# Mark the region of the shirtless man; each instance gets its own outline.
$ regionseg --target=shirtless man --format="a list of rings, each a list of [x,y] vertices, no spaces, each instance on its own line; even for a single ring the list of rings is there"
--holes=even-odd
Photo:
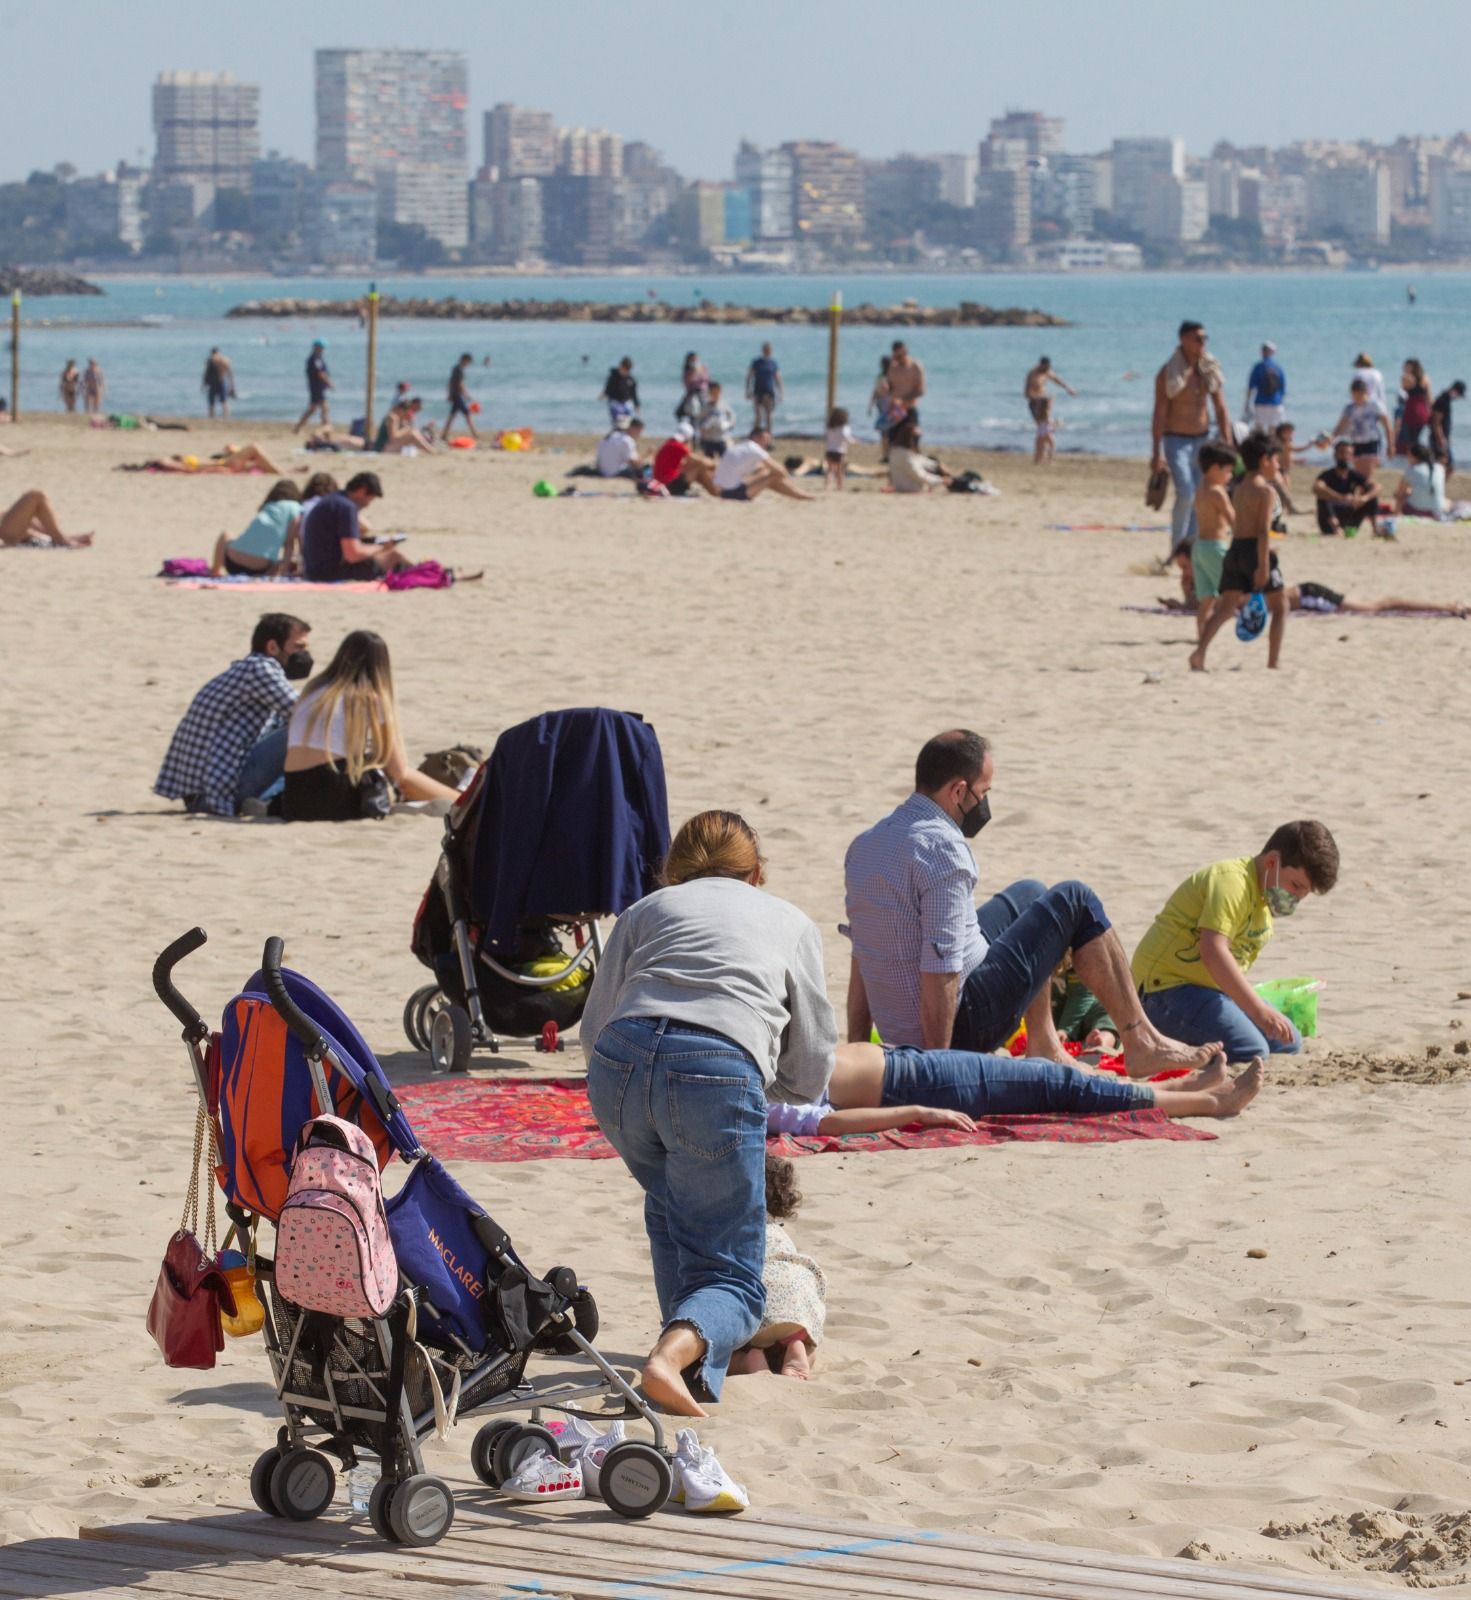
[[[1238,486],[1234,501],[1236,518],[1235,535],[1222,566],[1220,599],[1190,660],[1191,670],[1204,671],[1207,648],[1219,629],[1232,620],[1250,593],[1263,593],[1270,617],[1268,668],[1278,668],[1289,606],[1276,554],[1271,549],[1271,524],[1279,501],[1268,468],[1279,447],[1274,437],[1255,430],[1243,443],[1239,452],[1247,473]]]
[[[91,532],[69,537],[62,532],[48,498],[42,490],[32,490],[24,494],[0,515],[0,546],[18,546],[45,537],[53,548],[77,548],[90,546],[95,538]]]
[[[1076,391],[1051,368],[1050,357],[1044,355],[1027,374],[1024,386],[1024,397],[1037,430],[1034,451],[1034,464],[1045,464],[1051,461],[1055,452],[1055,436],[1053,431],[1052,398],[1047,386],[1050,382],[1076,398]]]
[[[1188,599],[1190,575],[1189,547],[1196,534],[1194,501],[1201,479],[1198,452],[1208,436],[1213,407],[1221,440],[1231,442],[1233,433],[1220,366],[1207,351],[1208,334],[1199,322],[1188,320],[1179,324],[1177,349],[1156,375],[1152,422],[1151,473],[1168,469],[1174,485],[1170,560],[1179,565]]]

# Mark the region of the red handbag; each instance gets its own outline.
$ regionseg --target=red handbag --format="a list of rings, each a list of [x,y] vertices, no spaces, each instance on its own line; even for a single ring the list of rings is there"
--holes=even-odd
[[[191,1179],[179,1228],[168,1243],[147,1316],[147,1327],[170,1368],[214,1368],[217,1354],[223,1347],[221,1308],[236,1316],[234,1295],[217,1258],[215,1246],[214,1153],[213,1128],[202,1102],[197,1119]],[[198,1241],[200,1164],[208,1129],[210,1158],[205,1180],[208,1187],[203,1245]]]

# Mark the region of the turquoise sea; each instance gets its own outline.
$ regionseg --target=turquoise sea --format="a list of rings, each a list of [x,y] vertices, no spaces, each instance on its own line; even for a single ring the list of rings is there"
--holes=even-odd
[[[1026,369],[1044,351],[1080,396],[1059,396],[1060,448],[1129,456],[1147,454],[1152,375],[1174,345],[1174,328],[1187,315],[1205,321],[1228,379],[1233,414],[1241,408],[1247,374],[1263,338],[1274,340],[1288,375],[1288,411],[1309,434],[1333,422],[1346,399],[1350,365],[1359,349],[1369,350],[1393,387],[1402,359],[1418,355],[1437,389],[1459,376],[1471,380],[1471,273],[1379,272],[1306,274],[927,275],[446,278],[379,278],[383,293],[435,297],[694,301],[823,305],[836,287],[848,302],[952,304],[965,300],[1040,308],[1070,320],[1063,329],[915,330],[909,343],[928,371],[925,430],[929,441],[1030,449],[1031,427],[1019,394]],[[296,418],[305,402],[302,366],[312,337],[325,337],[337,391],[334,419],[362,412],[366,336],[351,320],[225,320],[226,309],[246,299],[281,296],[353,297],[367,289],[367,278],[125,278],[105,280],[105,298],[36,298],[24,304],[22,402],[25,409],[57,409],[56,378],[66,357],[98,357],[108,374],[108,409],[184,415],[203,411],[199,380],[208,349],[217,343],[235,363],[238,418]],[[379,339],[379,407],[397,379],[410,381],[439,416],[448,370],[462,349],[477,357],[472,385],[489,426],[590,431],[605,425],[597,395],[607,368],[624,354],[634,357],[646,417],[657,431],[672,415],[684,351],[694,347],[739,400],[746,367],[764,337],[773,339],[787,388],[778,428],[815,433],[822,422],[827,352],[826,330],[383,321]],[[896,329],[844,329],[839,393],[862,437],[871,379]]]

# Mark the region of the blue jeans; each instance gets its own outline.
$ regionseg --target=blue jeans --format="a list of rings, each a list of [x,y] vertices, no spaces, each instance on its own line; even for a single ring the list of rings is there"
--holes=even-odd
[[[1220,1041],[1230,1062],[1240,1062],[1277,1053],[1295,1054],[1301,1051],[1303,1038],[1294,1024],[1290,1041],[1268,1040],[1236,1002],[1215,988],[1195,985],[1183,985],[1141,994],[1142,1007],[1149,1020],[1165,1034],[1191,1046]]]
[[[882,1101],[885,1106],[921,1105],[961,1111],[973,1117],[1049,1112],[1106,1113],[1134,1109],[1155,1103],[1151,1086],[1111,1074],[1095,1074],[1047,1060],[993,1055],[960,1050],[924,1050],[906,1047],[886,1049]]]
[[[1033,997],[1046,985],[1065,954],[1103,935],[1111,925],[1098,898],[1087,885],[1072,879],[1049,888],[1037,880],[1018,880],[990,899],[977,910],[977,923],[990,945],[982,962],[962,983],[952,1035],[952,1047],[961,1051],[984,1052],[997,1050],[1016,1028]]]
[[[1171,556],[1195,540],[1197,530],[1194,498],[1203,481],[1198,454],[1204,437],[1165,434],[1162,438],[1161,448],[1173,481],[1175,497],[1172,510]]]
[[[603,1028],[588,1063],[588,1096],[598,1124],[645,1193],[645,1219],[662,1324],[688,1323],[705,1340],[706,1353],[685,1375],[697,1397],[718,1399],[731,1354],[757,1332],[764,1309],[766,1099],[762,1075],[749,1054],[727,1038],[665,1018],[622,1018]]]
[[[284,724],[260,738],[247,756],[237,779],[235,797],[237,804],[248,798],[270,801],[284,789],[284,763],[287,747],[289,726]]]

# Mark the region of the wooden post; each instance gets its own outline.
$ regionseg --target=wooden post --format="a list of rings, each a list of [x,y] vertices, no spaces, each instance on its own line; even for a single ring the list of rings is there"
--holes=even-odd
[[[366,392],[364,419],[364,447],[371,447],[374,436],[374,401],[376,374],[376,344],[379,295],[375,284],[371,284],[367,298],[368,306]]]
[[[830,307],[830,330],[827,378],[827,405],[822,426],[826,428],[827,420],[836,405],[838,364],[839,332],[842,313],[843,300],[841,291],[835,289]]]
[[[21,290],[17,288],[12,292],[11,313],[11,360],[10,409],[12,422],[20,421],[19,393],[20,327]]]

